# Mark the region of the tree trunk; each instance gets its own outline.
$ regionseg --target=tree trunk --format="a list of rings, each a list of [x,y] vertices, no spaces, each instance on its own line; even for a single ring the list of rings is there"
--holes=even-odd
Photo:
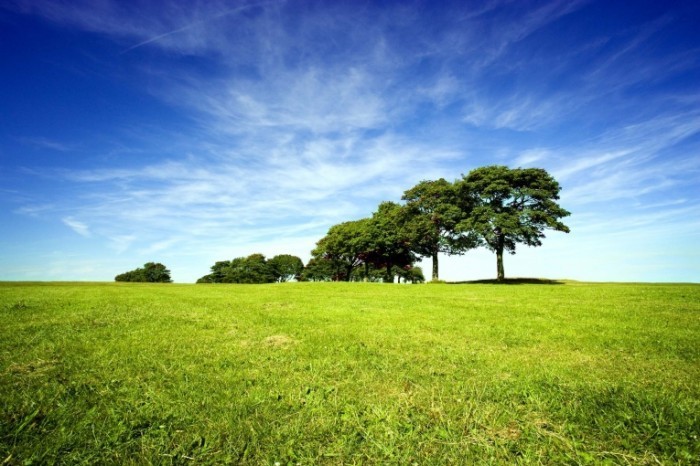
[[[438,267],[438,253],[436,250],[432,255],[432,280],[435,281],[439,280]]]
[[[394,276],[392,272],[393,268],[393,266],[391,263],[387,263],[386,268],[386,277],[387,283],[393,283],[394,281]]]
[[[504,268],[503,261],[504,239],[503,235],[498,236],[497,252],[496,250],[497,260],[497,281],[501,282],[505,280]]]

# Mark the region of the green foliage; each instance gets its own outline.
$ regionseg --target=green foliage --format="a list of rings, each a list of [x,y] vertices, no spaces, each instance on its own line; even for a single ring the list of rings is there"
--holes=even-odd
[[[559,220],[571,214],[555,202],[559,197],[560,187],[557,181],[543,169],[534,168],[520,169],[513,169],[503,166],[489,166],[471,170],[458,184],[460,202],[471,212],[457,225],[460,231],[471,232],[479,237],[487,247],[497,253],[497,278],[502,281],[505,277],[503,267],[503,251],[514,254],[518,243],[530,246],[541,246],[544,236],[544,230],[549,229],[568,233],[570,229]]]
[[[332,269],[331,279],[336,281],[340,280],[351,281],[376,281],[393,282],[398,270],[411,268],[416,259],[411,248],[410,231],[405,226],[405,212],[400,205],[390,202],[382,202],[372,217],[354,221],[341,223],[330,228],[326,236],[317,242],[317,247],[311,252],[315,260],[314,266],[323,265]]]
[[[370,219],[353,220],[332,226],[325,237],[318,241],[316,247],[312,252],[312,256],[317,259],[323,259],[330,262],[334,271],[333,276],[333,281],[350,281],[354,269],[365,262],[368,252],[373,248],[373,241],[369,227]]]
[[[268,262],[263,254],[256,253],[249,256],[236,258],[230,261],[220,261],[215,263],[211,268],[211,273],[197,280],[197,283],[229,283],[250,284],[271,283],[278,280],[275,269]]]
[[[144,264],[144,268],[140,268],[120,274],[115,277],[115,281],[120,282],[140,282],[163,283],[168,283],[172,282],[170,275],[170,271],[162,264],[158,263],[149,262]]]
[[[284,282],[295,280],[299,280],[304,269],[304,265],[302,261],[299,257],[287,254],[275,256],[268,261],[268,264],[272,271],[277,281]]]
[[[422,181],[412,188],[404,192],[402,199],[406,202],[404,209],[405,229],[409,234],[411,249],[418,255],[431,258],[433,264],[432,279],[437,280],[439,276],[439,253],[454,254],[460,254],[478,245],[477,237],[467,230],[458,231],[457,226],[469,213],[468,205],[460,205],[455,185],[441,178],[435,181]]]
[[[0,460],[4,464],[388,464],[696,464],[700,454],[700,285],[592,284],[569,282],[560,284],[396,286],[356,283],[293,283],[278,285],[184,285],[123,287],[118,284],[46,284],[0,283]]]
[[[382,202],[367,224],[368,234],[371,239],[368,245],[368,249],[364,255],[363,260],[375,269],[381,269],[385,270],[384,281],[393,282],[397,269],[411,268],[416,259],[411,249],[410,231],[406,227],[404,210],[400,205],[392,202]]]
[[[301,274],[301,281],[309,281],[316,282],[333,281],[336,273],[336,268],[334,264],[331,260],[320,257],[312,257],[307,264]]]
[[[425,278],[421,267],[415,266],[407,266],[405,267],[396,269],[396,273],[402,281],[412,283],[425,283]]]

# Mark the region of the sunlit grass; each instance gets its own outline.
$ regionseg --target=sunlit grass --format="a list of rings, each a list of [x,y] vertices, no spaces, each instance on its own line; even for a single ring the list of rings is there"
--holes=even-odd
[[[268,285],[0,284],[0,464],[59,463],[411,464],[524,463],[621,464],[694,463],[700,455],[700,285],[545,283],[514,284],[406,285],[308,283]]]

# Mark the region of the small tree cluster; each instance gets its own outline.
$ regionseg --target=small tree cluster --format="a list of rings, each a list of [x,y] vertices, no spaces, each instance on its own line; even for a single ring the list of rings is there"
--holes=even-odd
[[[391,202],[382,202],[377,211],[369,218],[345,222],[331,227],[326,236],[317,242],[316,248],[312,252],[313,265],[317,268],[322,264],[330,273],[330,279],[336,281],[349,281],[353,280],[372,281],[379,279],[385,282],[394,282],[396,274],[412,281],[422,281],[422,272],[411,273],[417,258],[411,247],[411,231],[407,228],[405,212],[401,205]]]
[[[309,277],[317,277],[321,270],[333,280],[369,279],[371,270],[384,270],[384,279],[391,282],[401,270],[410,271],[419,256],[432,258],[432,280],[439,279],[439,254],[460,254],[483,245],[497,254],[497,280],[504,280],[503,252],[515,253],[517,243],[540,247],[546,229],[565,232],[570,229],[559,220],[570,214],[555,202],[559,197],[560,185],[545,170],[536,168],[513,169],[503,166],[489,166],[476,169],[452,183],[444,179],[423,181],[405,192],[402,198],[403,204],[382,202],[372,217],[343,223],[331,227],[325,237],[318,241],[312,253],[313,258],[307,267]]]
[[[211,268],[211,272],[197,280],[197,283],[228,283],[251,284],[268,283],[294,281],[338,281],[338,274],[344,273],[338,270],[337,264],[325,259],[312,258],[305,267],[300,257],[287,254],[279,255],[267,260],[263,254],[253,254],[247,257],[241,257],[228,261],[218,261]],[[385,268],[369,265],[351,275],[354,281],[371,281],[378,282],[387,280]],[[392,276],[399,276],[404,282],[421,283],[425,280],[420,267],[404,266],[405,267],[393,266]]]
[[[147,262],[143,267],[117,275],[114,281],[121,282],[141,282],[164,283],[168,283],[172,282],[170,272],[163,264],[159,263]]]
[[[241,257],[228,261],[218,261],[211,268],[211,273],[197,280],[197,283],[243,283],[248,284],[282,282],[300,279],[304,266],[300,258],[287,254],[279,255],[267,260],[263,254],[253,254],[247,257]]]

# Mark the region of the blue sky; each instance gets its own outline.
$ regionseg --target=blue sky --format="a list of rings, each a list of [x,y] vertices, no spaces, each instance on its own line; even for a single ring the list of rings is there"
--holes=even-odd
[[[700,281],[700,3],[693,1],[495,1],[473,2],[269,1],[131,2],[112,0],[9,0],[0,10],[0,280],[107,280],[152,260],[166,264],[177,282],[193,282],[218,261],[259,252],[269,256],[287,252],[308,259],[310,251],[333,223],[369,216],[381,200],[399,201],[402,192],[423,179],[455,179],[475,168],[489,164],[545,168],[562,184],[561,205],[573,213],[566,220],[572,233],[550,233],[541,248],[521,247],[505,260],[506,275],[612,281]],[[460,280],[495,277],[495,256],[484,249],[441,260],[441,279]]]

